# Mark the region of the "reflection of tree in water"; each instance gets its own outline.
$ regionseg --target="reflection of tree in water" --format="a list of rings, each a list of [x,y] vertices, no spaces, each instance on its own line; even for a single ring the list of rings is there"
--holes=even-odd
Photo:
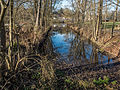
[[[92,51],[90,57],[90,59],[91,63],[95,63],[98,64],[98,54],[96,44],[95,46],[92,42]]]
[[[102,60],[102,54],[98,55],[100,54],[98,53],[96,45],[92,44],[93,43],[89,44],[88,41],[87,42],[84,38],[77,35],[76,36],[72,42],[71,43],[71,47],[69,51],[70,51],[70,52],[69,56],[70,60],[74,62],[74,61],[77,62],[75,61],[79,62],[80,66],[82,64],[91,64],[89,63],[93,64],[92,63],[98,64],[99,60],[98,62],[99,58],[98,57],[100,56]]]

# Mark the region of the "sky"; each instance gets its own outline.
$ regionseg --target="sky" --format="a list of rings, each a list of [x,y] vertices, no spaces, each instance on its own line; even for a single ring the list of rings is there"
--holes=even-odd
[[[63,0],[62,2],[61,0],[60,6],[59,4],[58,9],[63,8],[70,8],[71,7],[71,3],[70,0]]]
[[[58,6],[57,9],[66,8],[72,9],[71,5],[72,7],[71,2],[71,0],[61,0],[61,2]],[[109,6],[112,7],[108,9],[111,11],[115,11],[115,7],[113,7],[114,5],[113,3],[113,6]]]
[[[67,0],[63,0],[62,3],[61,7],[62,6],[64,8],[69,7],[67,8],[71,7],[71,2]]]

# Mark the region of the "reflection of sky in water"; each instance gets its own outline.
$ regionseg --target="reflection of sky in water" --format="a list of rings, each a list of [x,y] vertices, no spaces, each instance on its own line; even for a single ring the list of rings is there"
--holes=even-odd
[[[60,33],[58,31],[53,31],[52,33],[54,34],[52,34],[51,39],[52,39],[52,42],[55,50],[55,52],[58,52],[62,56],[60,57],[61,59],[66,61],[66,60],[74,61],[75,58],[74,58],[74,56],[78,58],[79,57],[79,54],[75,54],[76,52],[74,51],[74,47],[73,48],[71,48],[72,43],[71,42],[75,39],[75,34],[73,34],[73,32],[64,33],[64,34]],[[93,51],[92,49],[93,49],[93,45],[88,43],[87,41],[84,41],[85,57],[86,57],[86,59],[90,62],[90,59]],[[108,63],[108,57],[102,54],[100,52],[97,53],[98,56],[98,62],[99,64]],[[83,62],[85,60],[83,56],[80,56]],[[70,54],[70,51],[72,51],[72,54]],[[109,62],[112,62],[111,58]],[[81,40],[78,40],[78,42]],[[69,55],[70,55],[70,58],[69,58]],[[75,55],[78,55],[78,56],[75,56]],[[80,49],[80,47],[78,49]],[[93,57],[92,58],[93,59]],[[79,37],[80,38],[80,37]],[[82,52],[83,53],[83,52]],[[74,55],[75,54],[75,55]]]
[[[108,56],[102,55],[99,51],[98,56],[99,60],[99,64],[107,63],[108,62],[107,59],[108,61]],[[112,59],[110,59],[109,62],[110,64],[112,61]]]
[[[86,58],[89,59],[90,59],[90,56],[92,52],[92,45],[88,44],[86,45],[85,43],[85,50]]]
[[[51,37],[54,47],[55,49],[56,47],[56,51],[60,53],[62,55],[68,55],[69,53],[69,48],[71,47],[71,43],[70,43],[73,38],[74,40],[74,35],[71,35],[71,33],[66,34],[62,34],[53,32],[54,34],[56,34]]]

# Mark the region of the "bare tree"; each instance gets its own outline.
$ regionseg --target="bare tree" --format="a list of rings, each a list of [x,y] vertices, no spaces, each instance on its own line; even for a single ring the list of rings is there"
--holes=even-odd
[[[13,17],[14,19],[13,14],[13,10],[14,6],[13,8],[14,4],[14,1],[12,0],[10,0],[10,19],[9,32],[9,47],[8,52],[9,60],[11,67],[15,66],[14,65],[14,62],[12,58],[12,54],[13,52],[12,53],[13,45],[13,22],[14,24]],[[12,68],[8,68],[11,69],[12,69]]]
[[[4,25],[4,19],[7,8],[9,5],[9,0],[6,2],[4,0],[0,0],[0,31],[1,33],[0,34],[1,38],[0,36],[1,40],[1,45],[0,49],[1,47],[2,56],[3,58],[1,59],[5,60],[6,46],[6,33]],[[4,62],[4,61],[3,60],[3,62]]]
[[[98,7],[98,11],[97,15],[98,13],[97,18],[97,24],[96,31],[95,36],[96,34],[95,39],[96,41],[98,38],[98,34],[101,32],[99,32],[101,24],[102,25],[101,21],[102,23],[102,10],[103,4],[103,0],[99,0],[99,4],[98,2],[99,6]]]

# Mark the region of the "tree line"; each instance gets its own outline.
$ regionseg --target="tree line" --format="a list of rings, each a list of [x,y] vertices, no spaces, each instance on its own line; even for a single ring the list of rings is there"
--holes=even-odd
[[[111,37],[113,37],[113,33],[115,26],[115,22],[118,22],[118,18],[119,8],[120,4],[119,6],[120,1],[118,0],[71,0],[71,7],[73,8],[71,8],[73,16],[72,14],[72,24],[73,22],[76,26],[77,24],[79,28],[81,28],[85,27],[86,23],[88,23],[87,27],[88,26],[89,28],[89,24],[90,25],[93,31],[92,30],[93,35],[92,33],[94,39],[97,40],[99,38],[99,34],[100,35],[102,30],[105,29],[105,31],[107,27],[106,22],[108,22],[108,18],[113,24],[112,25],[111,33]],[[110,18],[110,13],[112,13],[112,18]]]
[[[24,32],[27,30],[32,32],[32,34],[34,37],[33,41],[35,41],[36,35],[38,32],[38,31],[42,33],[42,32],[46,31],[46,30],[52,23],[52,12],[54,11],[54,7],[59,3],[59,0],[0,0],[0,48],[1,54],[0,52],[1,58],[0,58],[2,66],[1,67],[3,66],[3,68],[7,66],[7,67],[9,70],[13,70],[15,69],[16,61],[15,59],[13,59],[14,54],[17,53],[17,60],[19,60],[20,58],[20,38],[23,37],[22,34],[19,34],[23,31]],[[14,44],[16,43],[17,50],[14,53]]]

